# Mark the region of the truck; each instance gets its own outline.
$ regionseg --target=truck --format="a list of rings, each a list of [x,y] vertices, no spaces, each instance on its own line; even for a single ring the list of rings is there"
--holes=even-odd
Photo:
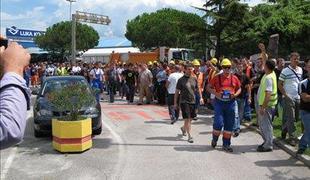
[[[82,55],[82,57],[85,61],[90,62],[94,62],[92,61],[107,63],[111,62],[118,63],[116,62],[135,63],[147,63],[150,61],[159,61],[168,62],[172,60],[189,61],[193,59],[194,57],[194,50],[185,48],[176,48],[160,47],[155,49],[151,51],[144,52],[140,52],[137,48],[127,47],[128,48],[123,47],[125,48],[109,48],[109,50],[103,48],[97,49],[99,48],[95,49],[96,53],[90,52],[93,50],[90,50]]]

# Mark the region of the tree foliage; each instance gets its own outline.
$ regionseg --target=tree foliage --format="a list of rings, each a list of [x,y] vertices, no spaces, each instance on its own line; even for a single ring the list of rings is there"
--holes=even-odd
[[[67,22],[63,22],[57,23],[48,28],[45,34],[45,35],[38,36],[35,40],[36,44],[41,48],[47,51],[54,53],[59,53],[64,55],[65,54],[70,52],[71,48],[71,25],[72,27],[71,21],[65,21]],[[99,40],[99,36],[98,34],[92,27],[85,24],[77,23],[76,28],[76,49],[80,51],[84,51],[94,47],[98,45]]]
[[[93,103],[94,105],[94,98],[91,93],[89,88],[84,84],[69,84],[56,91],[54,91],[50,94],[49,99],[52,105],[60,112],[64,112],[68,111],[68,115],[62,115],[61,120],[72,121],[76,121],[81,119],[81,117],[79,117],[79,112],[83,107],[87,107],[92,105]]]
[[[297,51],[303,54],[309,55],[310,42],[310,38],[309,34],[310,30],[310,1],[304,0],[287,0],[267,1],[272,3],[260,4],[252,8],[250,8],[236,0],[210,0],[205,4],[206,9],[198,9],[205,11],[208,22],[208,34],[207,39],[211,36],[215,36],[218,42],[216,46],[217,56],[223,55],[230,56],[250,55],[257,51],[257,43],[260,42],[268,43],[269,36],[276,33],[280,35],[279,46],[279,55],[285,56],[292,51]],[[211,42],[209,47],[212,47]]]
[[[164,46],[171,47],[182,47],[191,48],[202,51],[205,47],[205,23],[204,19],[194,14],[168,8],[169,9],[163,9],[156,12],[150,13],[145,13],[127,22],[127,30],[125,35],[128,40],[132,41],[133,45],[138,47],[143,50],[150,49],[154,47]]]

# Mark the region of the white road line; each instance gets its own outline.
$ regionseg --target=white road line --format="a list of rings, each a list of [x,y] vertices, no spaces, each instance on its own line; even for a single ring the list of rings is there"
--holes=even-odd
[[[11,149],[9,156],[4,164],[3,170],[1,167],[1,177],[0,179],[3,180],[5,179],[6,175],[8,172],[8,171],[10,168],[16,155],[17,149],[17,147],[15,147]]]
[[[121,145],[118,145],[119,155],[119,159],[117,164],[115,168],[115,172],[112,176],[111,179],[116,180],[116,179],[118,180],[122,178],[122,173],[126,164],[126,160],[125,151],[126,151],[123,145],[124,143],[124,142],[120,135],[114,131],[112,127],[110,126],[114,126],[116,128],[112,123],[108,120],[101,123],[108,129],[108,130],[114,138],[117,144],[119,144]],[[104,114],[103,112],[102,115],[102,119],[109,119]]]
[[[4,180],[10,168],[17,153],[17,147],[14,147],[10,149],[10,151],[9,156],[4,164],[3,169],[1,167],[1,173],[0,180]],[[32,118],[33,112],[33,107],[30,107],[32,108],[28,111],[27,112],[27,116],[26,120],[28,121],[31,116]]]

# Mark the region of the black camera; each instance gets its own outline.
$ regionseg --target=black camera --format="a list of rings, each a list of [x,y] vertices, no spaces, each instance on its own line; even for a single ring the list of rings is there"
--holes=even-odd
[[[4,46],[6,49],[8,46],[8,40],[6,39],[1,39],[0,42],[0,47]]]

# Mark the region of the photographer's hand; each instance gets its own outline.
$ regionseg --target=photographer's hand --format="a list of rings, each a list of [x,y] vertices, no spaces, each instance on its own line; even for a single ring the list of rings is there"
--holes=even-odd
[[[23,76],[23,73],[24,67],[28,65],[30,60],[30,55],[27,51],[27,50],[22,47],[22,46],[15,42],[10,42],[7,47],[6,50],[4,46],[0,47],[0,63],[3,73],[4,74],[8,72],[13,72],[21,76]]]

